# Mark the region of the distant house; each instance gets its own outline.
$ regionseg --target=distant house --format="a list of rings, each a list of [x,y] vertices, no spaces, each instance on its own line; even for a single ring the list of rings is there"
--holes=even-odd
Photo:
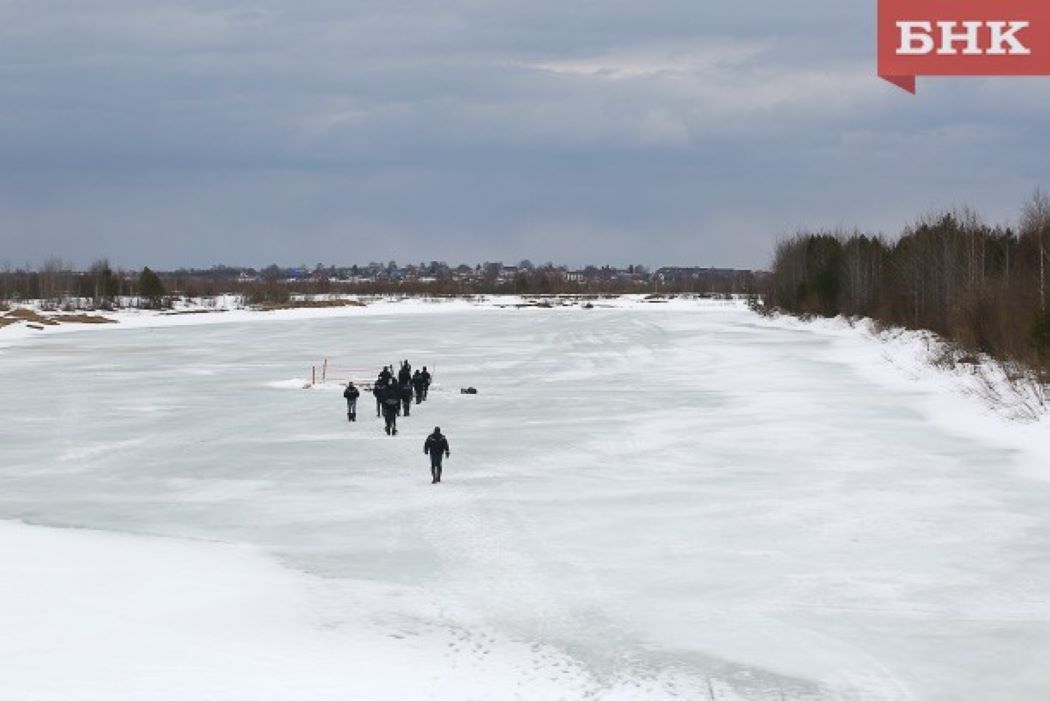
[[[679,282],[692,280],[699,281],[727,281],[733,279],[742,272],[750,272],[731,269],[688,267],[666,267],[658,269],[655,276],[662,282]]]
[[[761,276],[750,270],[744,270],[717,268],[683,267],[664,267],[656,271],[653,278],[661,283],[680,286],[685,289],[698,292],[741,293],[749,293],[755,291],[757,281]]]

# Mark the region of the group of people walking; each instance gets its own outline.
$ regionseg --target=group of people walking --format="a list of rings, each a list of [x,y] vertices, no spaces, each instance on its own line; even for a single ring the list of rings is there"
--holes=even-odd
[[[377,417],[384,416],[386,433],[392,436],[397,434],[396,419],[403,414],[409,417],[412,403],[419,404],[426,400],[432,377],[426,366],[413,373],[410,363],[406,360],[401,363],[398,375],[394,376],[390,366],[384,366],[373,385],[371,390],[375,398]],[[356,422],[357,414],[357,402],[360,396],[360,391],[350,380],[343,394],[347,402],[348,418],[349,422]]]
[[[403,360],[395,377],[390,366],[385,366],[379,374],[371,389],[376,401],[377,417],[383,416],[386,435],[397,436],[397,417],[403,415],[409,417],[413,402],[418,405],[426,400],[433,375],[425,368],[413,370],[408,360]],[[439,427],[435,427],[434,432],[427,437],[423,452],[431,457],[432,484],[441,482],[442,459],[450,456],[449,444]],[[357,422],[357,402],[362,392],[350,380],[343,394],[347,402],[348,421]]]
[[[397,417],[403,415],[409,417],[413,400],[417,405],[426,400],[432,377],[426,366],[414,372],[408,360],[404,360],[401,364],[396,377],[389,366],[384,367],[373,386],[372,392],[376,400],[377,417],[381,415],[385,420],[385,429],[387,434],[393,436],[397,434]]]

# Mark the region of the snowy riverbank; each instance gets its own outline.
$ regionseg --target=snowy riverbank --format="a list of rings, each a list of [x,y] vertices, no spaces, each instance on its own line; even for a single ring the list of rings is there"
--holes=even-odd
[[[1003,364],[989,358],[968,358],[969,362],[944,362],[954,354],[950,347],[930,332],[878,328],[870,319],[852,320],[843,318],[802,320],[792,316],[779,315],[762,320],[771,327],[805,331],[832,339],[833,343],[822,355],[828,359],[847,364],[869,381],[914,395],[913,406],[938,428],[965,436],[977,436],[990,443],[1023,453],[1026,458],[1018,463],[1033,477],[1050,481],[1050,391],[1032,380],[1009,378]]]

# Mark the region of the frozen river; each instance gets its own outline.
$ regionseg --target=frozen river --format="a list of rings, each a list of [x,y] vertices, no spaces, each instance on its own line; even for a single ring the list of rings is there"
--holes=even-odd
[[[878,383],[832,351],[833,337],[774,325],[736,307],[680,305],[619,309],[489,310],[456,308],[335,318],[90,331],[37,339],[0,351],[0,519],[77,531],[6,526],[5,566],[19,564],[0,584],[20,604],[0,608],[20,626],[0,625],[0,685],[4,698],[425,698],[980,699],[1050,699],[1050,483],[1024,477],[1015,452],[942,427],[920,410],[916,392]],[[369,380],[379,366],[404,358],[437,371],[431,399],[402,421],[400,437],[386,438],[366,394],[357,424],[347,424],[340,388],[302,390],[309,367],[325,357]],[[422,443],[437,424],[453,445],[443,484],[432,487]],[[83,577],[96,592],[82,602],[68,598]]]

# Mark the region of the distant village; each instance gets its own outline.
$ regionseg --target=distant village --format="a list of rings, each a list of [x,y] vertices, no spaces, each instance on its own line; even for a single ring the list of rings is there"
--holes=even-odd
[[[400,265],[393,261],[386,264],[374,263],[344,267],[318,265],[313,267],[249,269],[229,269],[224,273],[235,274],[238,286],[254,289],[257,296],[268,297],[278,288],[302,292],[354,292],[442,294],[472,294],[654,293],[757,294],[766,272],[708,267],[663,267],[653,270],[641,265],[622,267],[588,265],[579,269],[547,263],[538,266],[525,259],[514,266],[499,262],[454,266],[441,262]],[[173,277],[200,277],[202,270],[171,273]]]
[[[394,261],[347,266],[245,267],[221,265],[205,269],[151,270],[129,270],[111,267],[106,260],[98,260],[86,270],[74,270],[56,260],[48,261],[38,268],[0,269],[0,300],[14,301],[39,298],[57,305],[103,307],[132,297],[147,301],[149,306],[164,306],[174,299],[208,297],[235,293],[251,304],[279,304],[303,295],[346,294],[466,295],[471,294],[573,294],[688,293],[718,295],[758,295],[769,275],[765,272],[711,267],[663,267],[652,270],[640,264],[623,267],[589,265],[579,268],[549,263],[537,265],[525,259],[513,266],[500,262],[451,265],[441,262],[400,265]]]
[[[546,263],[538,266],[525,259],[516,265],[507,265],[501,262],[489,262],[473,265],[460,264],[454,267],[444,262],[399,265],[394,261],[384,264],[373,262],[363,266],[338,267],[319,264],[314,267],[279,268],[275,266],[260,270],[248,268],[214,268],[207,271],[179,271],[191,274],[211,274],[222,271],[236,274],[240,283],[259,282],[277,277],[286,282],[365,284],[392,282],[396,283],[435,284],[449,281],[470,284],[526,285],[533,279],[545,277],[571,284],[616,284],[646,288],[654,284],[672,284],[689,283],[721,288],[748,285],[756,275],[754,271],[723,268],[685,267],[662,267],[652,271],[641,265],[631,265],[624,268],[591,265],[577,269]]]

